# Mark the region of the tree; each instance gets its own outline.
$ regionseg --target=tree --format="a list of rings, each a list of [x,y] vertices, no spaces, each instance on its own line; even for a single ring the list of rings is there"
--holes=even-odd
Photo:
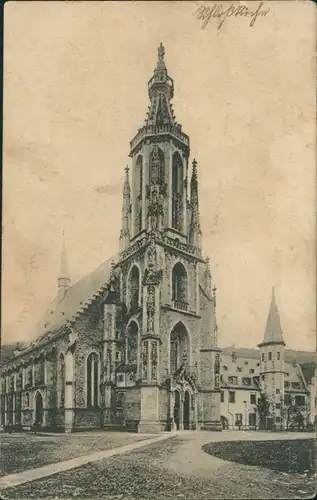
[[[290,397],[289,404],[284,404],[281,413],[282,418],[285,423],[286,430],[289,430],[291,428],[304,429],[305,425],[305,421],[306,409],[305,405],[298,405],[294,399]]]
[[[257,412],[259,419],[259,428],[261,429],[265,429],[266,427],[266,419],[267,417],[270,413],[270,403],[268,397],[265,393],[261,392],[256,404]]]

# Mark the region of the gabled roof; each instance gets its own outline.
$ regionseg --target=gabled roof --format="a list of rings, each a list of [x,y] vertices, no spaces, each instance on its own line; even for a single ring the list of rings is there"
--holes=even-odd
[[[281,327],[280,317],[276,302],[275,293],[274,294],[274,287],[272,290],[272,295],[270,307],[268,316],[263,340],[261,345],[268,344],[281,344],[286,345],[284,341],[283,335]]]
[[[56,297],[51,303],[43,318],[37,324],[32,334],[37,337],[36,343],[41,342],[47,339],[57,330],[58,330],[69,321],[73,320],[78,312],[79,312],[92,301],[95,296],[105,287],[109,280],[112,268],[112,261],[117,262],[119,255],[115,255],[106,261],[93,271],[78,281],[66,291],[65,295],[60,301]]]

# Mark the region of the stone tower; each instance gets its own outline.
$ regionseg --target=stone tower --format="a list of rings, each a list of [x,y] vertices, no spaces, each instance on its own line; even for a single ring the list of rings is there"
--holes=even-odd
[[[279,312],[277,307],[275,295],[273,287],[270,307],[265,331],[263,341],[259,344],[261,361],[260,367],[261,385],[263,391],[268,397],[271,404],[270,410],[274,425],[279,429],[282,425],[282,419],[281,410],[283,406],[284,398],[284,350],[285,344],[281,327]]]
[[[217,349],[215,311],[215,296],[212,292],[211,277],[208,261],[202,257],[197,162],[193,160],[189,184],[189,138],[176,121],[172,105],[174,85],[165,65],[163,44],[158,47],[158,58],[153,77],[148,81],[149,107],[145,122],[130,143],[130,155],[132,162],[131,189],[129,171],[126,167],[123,192],[122,227],[120,235],[120,258],[114,270],[120,284],[118,288],[119,299],[105,305],[105,341],[116,346],[112,352],[115,359],[117,405],[123,408],[123,418],[128,426],[136,422],[138,432],[151,432],[169,429],[193,429],[199,427],[220,428],[219,350]]]

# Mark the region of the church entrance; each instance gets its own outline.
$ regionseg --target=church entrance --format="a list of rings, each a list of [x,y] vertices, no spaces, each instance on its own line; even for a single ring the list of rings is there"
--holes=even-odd
[[[190,396],[189,391],[185,391],[184,403],[183,404],[184,409],[183,414],[183,420],[184,430],[189,430],[190,428]]]
[[[42,424],[43,422],[43,401],[42,397],[40,393],[38,393],[36,397],[35,414],[35,422],[38,424]]]
[[[176,425],[177,430],[179,430],[180,426],[180,407],[181,403],[180,392],[177,390],[175,390],[175,394],[174,401],[175,401],[174,406],[174,421]]]

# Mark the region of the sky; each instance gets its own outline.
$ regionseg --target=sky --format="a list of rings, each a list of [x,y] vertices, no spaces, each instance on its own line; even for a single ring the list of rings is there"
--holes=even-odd
[[[258,17],[252,28],[246,17],[231,17],[217,30],[217,19],[212,18],[205,29],[194,14],[199,6],[212,4],[193,2],[10,2],[5,5],[4,46],[4,98],[2,292],[2,343],[32,339],[32,328],[56,294],[64,229],[69,263],[73,282],[92,270],[117,252],[121,220],[122,186],[125,165],[130,165],[129,142],[144,122],[148,104],[147,85],[156,64],[158,44],[163,41],[167,67],[175,85],[173,104],[177,120],[190,137],[191,157],[198,161],[200,206],[204,255],[210,255],[213,280],[217,288],[217,313],[220,346],[254,347],[262,340],[273,286],[275,290],[285,340],[289,348],[314,351],[316,340],[315,201],[315,41],[316,19],[312,2],[265,2],[266,16]]]

